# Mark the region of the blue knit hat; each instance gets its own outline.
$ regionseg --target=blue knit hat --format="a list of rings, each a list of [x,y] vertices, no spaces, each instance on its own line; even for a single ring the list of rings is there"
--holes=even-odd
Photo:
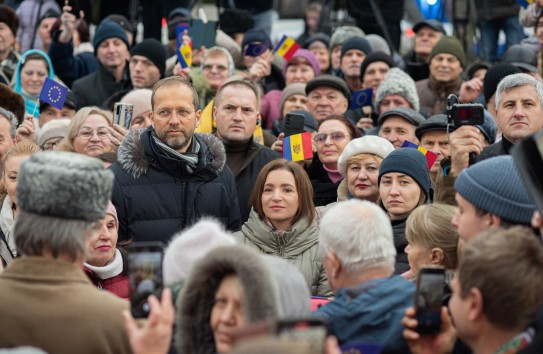
[[[96,53],[100,44],[104,41],[111,38],[118,38],[122,40],[126,44],[127,48],[130,48],[127,35],[124,29],[120,25],[113,21],[108,19],[104,19],[99,25],[96,30],[93,41],[93,45]]]
[[[406,174],[415,180],[425,194],[427,201],[429,198],[431,184],[427,160],[424,154],[418,150],[413,148],[401,148],[393,151],[382,161],[379,171],[378,182],[380,186],[381,177],[385,174],[391,172],[397,172]]]
[[[507,155],[494,157],[480,162],[462,171],[456,180],[455,185],[456,192],[469,202],[479,209],[493,214],[509,222],[526,225],[530,224],[533,213],[536,208],[527,190],[526,189],[512,157]]]

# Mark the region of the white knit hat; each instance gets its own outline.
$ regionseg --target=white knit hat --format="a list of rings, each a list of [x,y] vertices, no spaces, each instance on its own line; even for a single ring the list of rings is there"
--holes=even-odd
[[[353,156],[365,153],[375,155],[385,159],[388,154],[394,150],[394,146],[387,140],[378,136],[369,135],[351,140],[345,147],[338,160],[338,167],[340,174],[346,177],[347,175],[347,161]]]
[[[384,97],[388,95],[399,95],[405,98],[410,104],[412,109],[416,111],[420,111],[420,102],[415,82],[413,80],[410,76],[400,69],[396,68],[391,68],[385,76],[378,88],[376,93],[374,105],[377,112],[379,113],[379,106]]]
[[[203,218],[191,227],[180,232],[173,236],[171,241],[164,254],[163,267],[163,277],[165,285],[170,285],[183,280],[187,277],[194,263],[205,256],[211,250],[221,246],[228,246],[236,244],[236,242],[232,235],[227,232],[218,221],[212,218]]]

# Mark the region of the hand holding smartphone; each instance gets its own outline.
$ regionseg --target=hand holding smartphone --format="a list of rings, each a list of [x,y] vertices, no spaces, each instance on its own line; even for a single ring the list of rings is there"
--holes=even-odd
[[[131,124],[134,106],[132,105],[134,104],[116,102],[114,106],[114,123],[124,127],[124,128],[128,130]]]

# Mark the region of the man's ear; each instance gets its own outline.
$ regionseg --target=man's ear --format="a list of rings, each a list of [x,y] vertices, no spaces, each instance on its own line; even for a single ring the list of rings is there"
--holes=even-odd
[[[341,263],[337,257],[332,251],[328,251],[327,256],[328,260],[330,263],[330,272],[331,277],[336,278],[338,278],[337,277],[341,271],[342,267]]]
[[[479,289],[472,287],[467,295],[466,299],[469,303],[467,310],[468,311],[467,318],[472,322],[479,320],[484,314],[484,302],[483,295]]]
[[[202,112],[201,110],[197,110],[195,113],[196,118],[195,127],[196,128],[198,128],[200,126],[201,120],[201,116]]]
[[[497,227],[501,226],[502,221],[500,217],[494,214],[490,214],[489,212],[489,219],[490,225],[488,226],[492,226]]]

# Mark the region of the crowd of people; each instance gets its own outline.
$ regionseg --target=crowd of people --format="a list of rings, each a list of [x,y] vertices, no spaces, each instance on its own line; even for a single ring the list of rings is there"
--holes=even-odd
[[[201,34],[176,31],[193,17],[188,8],[174,8],[168,18],[168,44],[148,36],[137,44],[132,23],[124,15],[109,14],[91,31],[83,13],[75,14],[70,3],[24,0],[17,9],[0,4],[0,268],[0,347],[14,353],[312,353],[351,353],[359,345],[378,346],[383,354],[526,354],[543,352],[543,219],[534,200],[535,190],[529,189],[511,152],[520,143],[543,131],[543,82],[542,75],[543,1],[537,0],[522,9],[512,0],[480,1],[481,54],[477,60],[438,20],[424,20],[413,25],[413,50],[400,56],[395,23],[376,30],[367,24],[345,25],[329,31],[318,23],[324,8],[319,2],[308,5],[304,15],[305,29],[296,40],[300,47],[286,59],[276,53],[271,39],[268,1],[257,12],[228,8],[222,12],[213,47],[192,48],[192,66],[181,65],[177,51]],[[161,243],[164,247],[162,269],[155,269],[164,285],[163,292],[148,297],[149,318],[140,322],[129,312],[133,289],[129,247],[144,242]],[[431,335],[420,333],[415,301],[418,283],[426,268],[444,269],[439,328]],[[289,117],[303,117],[303,132],[311,137],[311,156],[301,161],[285,160],[283,151],[292,147],[285,135]],[[275,335],[280,324],[300,321],[300,330],[311,320],[325,324],[329,336],[302,342]],[[455,124],[450,116],[451,94],[461,103],[479,104],[484,110],[477,124]],[[61,105],[40,98],[46,79],[68,88]],[[116,103],[132,105],[132,118],[125,125],[114,119]],[[501,58],[494,34],[502,26],[507,37],[507,49]],[[358,106],[360,91],[370,89],[370,102]],[[534,36],[526,38],[521,26],[535,26]]]

